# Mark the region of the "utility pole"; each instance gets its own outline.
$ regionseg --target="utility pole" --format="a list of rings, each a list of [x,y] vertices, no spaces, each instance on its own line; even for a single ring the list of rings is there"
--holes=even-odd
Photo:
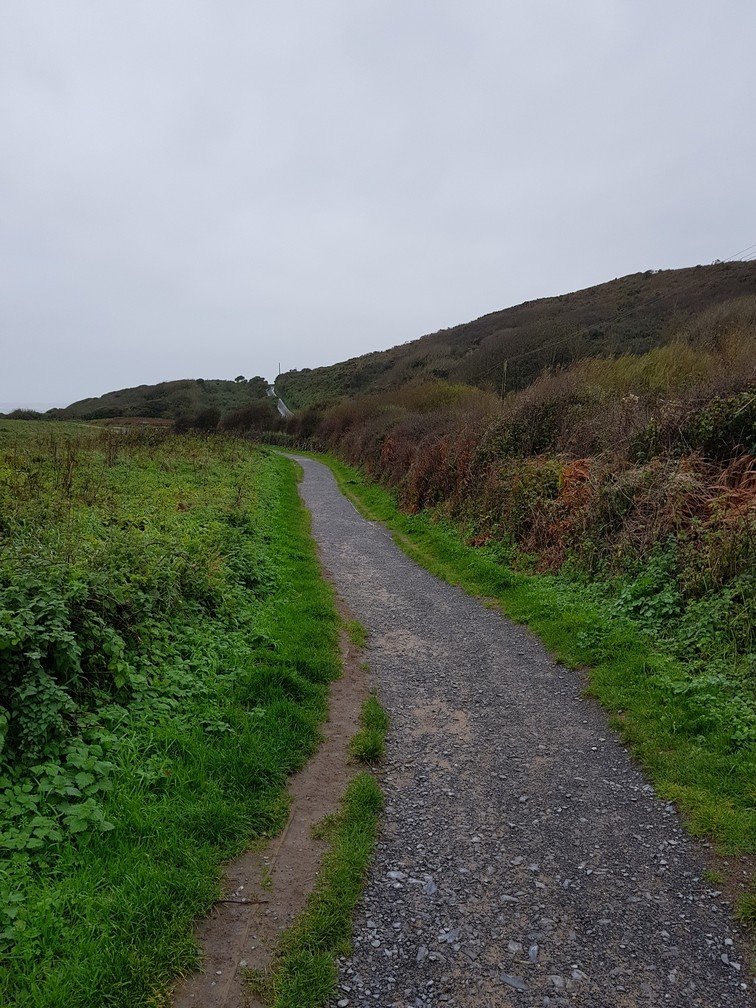
[[[502,372],[500,390],[500,397],[503,399],[506,389],[507,373],[508,361],[509,360],[505,359],[502,366]]]

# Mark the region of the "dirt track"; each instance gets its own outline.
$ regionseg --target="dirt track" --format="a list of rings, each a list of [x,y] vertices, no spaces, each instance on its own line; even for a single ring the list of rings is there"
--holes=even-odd
[[[376,859],[357,918],[355,954],[340,969],[339,1006],[541,1006],[713,1008],[751,1003],[742,948],[729,906],[704,878],[705,848],[687,837],[674,808],[657,799],[594,703],[583,698],[578,675],[559,666],[530,633],[426,572],[400,552],[384,528],[365,521],[339,491],[328,468],[304,458],[302,494],[313,515],[313,532],[339,592],[370,633],[369,664],[392,723],[384,785],[387,802]]]
[[[171,1008],[258,1008],[263,1002],[246,980],[248,970],[264,971],[269,965],[281,936],[303,910],[314,885],[327,842],[313,832],[313,828],[337,810],[343,792],[356,769],[349,753],[349,743],[359,726],[359,712],[367,691],[360,650],[342,633],[342,677],[331,685],[329,717],[323,728],[323,740],[316,753],[289,782],[290,812],[285,829],[268,843],[261,843],[231,861],[225,868],[222,899],[215,904],[210,914],[198,923],[196,933],[202,954],[202,969],[181,979],[172,990]],[[341,617],[348,619],[352,615],[342,609]]]

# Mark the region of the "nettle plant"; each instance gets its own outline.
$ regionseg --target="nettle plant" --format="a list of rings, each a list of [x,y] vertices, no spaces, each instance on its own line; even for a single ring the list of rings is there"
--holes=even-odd
[[[87,716],[85,698],[92,702],[92,689],[88,689],[86,651],[74,629],[87,593],[82,582],[74,579],[66,583],[49,568],[30,573],[23,565],[13,570],[8,564],[3,568],[0,600],[0,728],[0,841],[7,850],[44,851],[68,834],[80,833],[89,828],[110,829],[99,801],[109,787],[107,776],[113,764],[105,759],[102,741],[90,742],[79,734]],[[111,629],[101,636],[110,641],[115,673],[111,678],[113,689],[125,663],[123,643]]]
[[[100,800],[103,794],[112,789],[108,776],[114,765],[104,758],[103,746],[72,739],[60,762],[48,761],[30,766],[23,779],[14,781],[12,776],[0,776],[0,818],[3,823],[0,841],[8,851],[39,851],[64,839],[65,835],[81,833],[93,827],[106,832],[114,827],[106,819]]]
[[[10,519],[0,563],[0,840],[9,851],[25,851],[37,859],[50,856],[58,842],[86,831],[110,829],[101,801],[109,789],[119,734],[109,728],[132,716],[158,715],[168,701],[158,694],[198,689],[202,675],[186,667],[186,652],[176,640],[176,616],[212,612],[223,604],[222,566],[208,547],[210,533],[190,537],[180,520],[183,513],[164,508],[132,514],[121,502],[122,511],[93,509],[77,499],[63,532],[60,523],[40,521],[27,500]],[[149,680],[157,678],[147,656],[174,672],[173,680],[154,689]],[[96,473],[96,459],[86,463]],[[132,475],[138,487],[139,469]],[[176,536],[179,524],[185,538]]]

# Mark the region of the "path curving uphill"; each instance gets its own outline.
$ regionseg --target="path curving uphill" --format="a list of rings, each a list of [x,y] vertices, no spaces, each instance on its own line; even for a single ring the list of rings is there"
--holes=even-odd
[[[356,919],[354,955],[340,963],[339,989],[333,1003],[339,1006],[465,1006],[487,1008],[576,1005],[585,1008],[713,1008],[749,1005],[744,947],[727,902],[704,881],[705,847],[686,836],[674,807],[657,798],[595,704],[582,697],[579,675],[560,666],[529,632],[422,569],[399,550],[384,527],[365,520],[341,494],[329,469],[314,460],[297,458],[305,473],[300,491],[313,516],[313,532],[337,590],[370,633],[369,659],[372,675],[392,721],[383,784],[387,802],[375,860]]]

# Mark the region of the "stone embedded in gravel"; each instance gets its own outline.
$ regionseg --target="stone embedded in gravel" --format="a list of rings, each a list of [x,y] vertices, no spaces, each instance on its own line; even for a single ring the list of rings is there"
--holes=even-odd
[[[500,973],[499,978],[500,982],[518,991],[526,991],[527,987],[523,979],[521,978],[503,973]]]

